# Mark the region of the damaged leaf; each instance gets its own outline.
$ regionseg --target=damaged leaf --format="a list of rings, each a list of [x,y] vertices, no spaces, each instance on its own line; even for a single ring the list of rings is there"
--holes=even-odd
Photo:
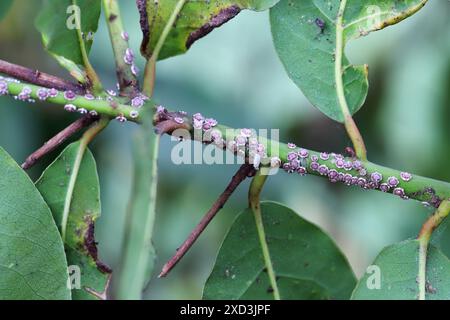
[[[81,288],[72,288],[72,295],[74,299],[85,299],[104,298],[109,281],[111,270],[98,259],[97,250],[94,234],[95,221],[100,217],[101,211],[99,183],[95,159],[90,151],[87,149],[82,160],[71,200],[66,232],[65,247],[70,271],[70,265],[76,273],[78,267],[81,274]],[[61,229],[61,223],[68,186],[76,156],[80,143],[76,142],[68,146],[44,172],[36,183],[36,185],[52,211],[57,226]]]
[[[338,99],[338,92],[337,79],[335,70],[343,70],[343,74],[338,75],[342,78],[344,94],[351,114],[356,113],[364,103],[368,92],[368,70],[366,65],[352,65],[344,55],[341,62],[335,58],[340,46],[337,40],[337,33],[343,39],[342,48],[350,39],[355,39],[399,22],[415,13],[424,6],[427,0],[406,0],[402,1],[390,0],[383,1],[377,0],[364,1],[354,0],[341,1],[337,0],[304,0],[300,1],[286,0],[281,0],[270,12],[272,33],[276,50],[289,76],[302,91],[312,104],[329,117],[343,123],[344,117]],[[343,28],[336,28],[339,9],[344,11],[343,20]]]
[[[220,0],[200,1],[188,0],[179,15],[159,55],[159,59],[163,59],[186,52],[194,42],[210,33],[214,29],[219,27],[237,15],[241,10],[248,9],[258,11],[266,10],[276,4],[280,0]],[[143,34],[143,39],[141,47],[142,54],[147,58],[150,58],[161,34],[178,0],[166,0],[162,1],[146,0],[136,0],[141,17],[140,21]]]

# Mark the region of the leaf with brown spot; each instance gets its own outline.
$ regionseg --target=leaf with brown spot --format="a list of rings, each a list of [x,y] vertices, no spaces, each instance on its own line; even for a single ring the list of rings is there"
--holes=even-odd
[[[75,186],[70,207],[65,244],[68,265],[75,265],[79,267],[81,272],[81,289],[72,289],[72,299],[95,299],[100,298],[107,288],[111,271],[106,265],[99,260],[94,233],[94,226],[101,213],[100,194],[99,183],[95,160],[91,152],[87,150],[82,160]],[[72,170],[79,145],[79,141],[68,146],[44,172],[37,182],[36,186],[49,206],[59,229],[61,230],[61,221],[64,209],[64,203]]]
[[[159,59],[163,59],[184,53],[189,49],[194,42],[208,34],[216,28],[219,27],[233,18],[242,10],[247,9],[257,11],[267,10],[280,0],[220,0],[200,1],[188,0],[179,15],[159,55]],[[153,0],[136,0],[141,16],[140,22],[143,33],[143,39],[141,48],[142,53],[145,57],[150,58],[161,34],[175,7],[178,0],[166,0],[157,2]]]

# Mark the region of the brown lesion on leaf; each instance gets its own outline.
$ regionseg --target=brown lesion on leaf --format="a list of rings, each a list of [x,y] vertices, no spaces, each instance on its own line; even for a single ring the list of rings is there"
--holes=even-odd
[[[147,9],[147,0],[136,0],[136,4],[140,15],[140,24],[143,35],[143,38],[141,46],[141,50],[144,54],[145,49],[148,45],[149,41],[150,28],[149,25]]]
[[[186,42],[186,48],[189,49],[194,42],[208,34],[216,28],[219,27],[233,18],[242,10],[238,6],[234,5],[229,7],[222,9],[218,14],[214,16],[206,23],[198,29],[192,32],[189,36]]]
[[[84,246],[89,255],[90,255],[96,264],[98,270],[104,273],[113,273],[109,266],[104,263],[98,259],[97,243],[95,240],[95,229],[94,222],[91,216],[88,215],[84,218],[88,226],[84,236]]]

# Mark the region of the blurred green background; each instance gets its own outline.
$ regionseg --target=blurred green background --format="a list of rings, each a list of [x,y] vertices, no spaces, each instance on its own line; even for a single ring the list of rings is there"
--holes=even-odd
[[[352,62],[370,64],[370,91],[366,104],[355,117],[365,138],[371,160],[380,164],[443,180],[450,181],[450,125],[450,5],[448,1],[433,0],[415,16],[399,24],[351,43],[347,50]],[[341,152],[350,144],[342,125],[329,120],[311,105],[287,76],[273,48],[267,13],[242,12],[234,19],[194,45],[187,54],[158,63],[155,97],[159,102],[172,108],[213,116],[221,122],[235,127],[280,128],[281,140],[314,149]],[[357,276],[361,276],[379,251],[386,245],[416,236],[421,224],[432,211],[415,201],[405,201],[383,193],[329,184],[324,178],[292,176],[281,173],[270,178],[262,198],[282,202],[296,210],[300,215],[319,225],[333,237],[348,258]],[[160,161],[160,181],[154,242],[158,255],[155,273],[159,271],[225,187],[237,165],[173,165],[170,160],[172,142],[166,136],[162,142]],[[102,192],[103,214],[95,229],[101,258],[114,269],[119,264],[124,221],[132,174],[130,139],[136,125],[114,123],[91,145],[98,163]],[[212,268],[219,245],[235,216],[246,207],[247,180],[189,253],[166,279],[153,279],[145,293],[147,299],[201,299],[203,284]],[[0,96],[0,144],[20,163],[36,148],[75,119],[76,115],[69,114],[54,106],[40,103],[31,105]],[[69,77],[42,48],[40,37],[33,24],[40,1],[17,0],[0,25],[0,58],[64,77]],[[116,81],[106,25],[101,21],[91,55],[91,61],[108,88],[114,88]],[[141,38],[138,14],[133,1],[121,0],[126,28],[129,32],[133,49],[138,52]],[[450,230],[448,221],[437,231],[434,241],[450,256]],[[29,172],[35,180],[61,149],[60,147]],[[145,61],[139,57],[139,67],[143,69]]]

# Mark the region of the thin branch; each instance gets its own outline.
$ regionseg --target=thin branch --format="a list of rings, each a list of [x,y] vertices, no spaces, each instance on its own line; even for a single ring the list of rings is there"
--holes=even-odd
[[[79,119],[72,123],[49,140],[41,147],[30,155],[21,166],[25,170],[29,169],[38,161],[47,154],[51,152],[69,138],[82,129],[87,127],[100,118],[97,116],[92,116],[88,114]]]
[[[228,200],[231,195],[235,190],[248,176],[252,174],[254,170],[253,166],[244,163],[239,169],[233,177],[224,191],[215,202],[199,223],[180,247],[178,248],[176,253],[163,267],[159,277],[165,277],[175,266],[191,247],[215,216]]]
[[[272,140],[266,137],[256,136],[258,142],[266,146],[267,158],[278,157],[282,164],[288,166],[284,169],[291,173],[310,174],[326,178],[333,183],[339,182],[352,186],[358,186],[368,190],[374,190],[392,193],[404,199],[414,199],[420,201],[425,205],[436,207],[445,199],[450,199],[450,183],[412,174],[408,177],[407,173],[366,161],[358,160],[352,157],[345,157],[339,154],[322,152],[296,147],[292,149],[291,145]],[[180,112],[170,112],[166,110],[157,113],[155,121],[156,129],[161,124],[166,130],[168,134],[180,134],[177,129],[185,129],[189,127],[187,134],[182,137],[198,140],[205,144],[211,144],[210,140],[202,140],[206,137],[202,134],[195,134],[191,117],[187,115],[182,116],[183,122],[174,120],[180,117]],[[221,135],[224,142],[219,148],[229,147],[229,143],[234,141],[241,131],[219,124],[214,127]],[[288,157],[294,153],[298,153],[301,148],[308,156],[301,159],[302,171],[291,169]],[[351,164],[352,168],[344,168],[341,164]],[[374,183],[373,179],[383,178],[378,183]],[[313,163],[322,167],[320,168],[314,167]],[[162,123],[171,119],[171,122],[163,124]],[[393,183],[389,187],[388,180]]]
[[[50,88],[54,88],[58,90],[71,90],[81,94],[85,92],[85,89],[80,85],[40,71],[31,69],[26,67],[15,64],[2,60],[0,60],[0,73],[10,76],[19,80],[25,81],[39,86]]]
[[[12,63],[0,59],[0,73],[7,75],[16,79],[24,81],[40,86],[48,88],[52,88],[63,91],[71,90],[79,94],[84,94],[86,90],[82,86],[55,76]],[[47,141],[44,145],[29,156],[22,165],[22,169],[26,170],[30,168],[41,158],[52,151],[73,135],[82,129],[89,126],[99,118],[98,116],[86,115],[75,121],[63,130]]]
[[[101,99],[99,98],[95,99],[80,95],[77,95],[72,99],[70,101],[65,98],[63,92],[56,92],[54,96],[50,96],[45,99],[45,101],[57,104],[63,107],[70,104],[76,108],[79,112],[94,111],[99,115],[105,115],[111,117],[115,117],[122,121],[129,120],[135,122],[140,122],[140,114],[138,110],[132,106],[119,103],[116,99]],[[38,92],[41,87],[26,83],[19,83],[12,81],[6,81],[0,79],[0,83],[7,86],[6,93],[17,98],[23,91],[26,87],[30,91],[29,95],[25,101],[29,101],[28,97],[35,100],[39,100]]]
[[[138,92],[139,88],[137,77],[137,68],[134,62],[134,56],[132,52],[129,48],[128,35],[125,31],[123,25],[119,6],[117,0],[103,0],[103,7],[112,45],[115,58],[117,77],[121,94],[127,96],[133,96]]]

